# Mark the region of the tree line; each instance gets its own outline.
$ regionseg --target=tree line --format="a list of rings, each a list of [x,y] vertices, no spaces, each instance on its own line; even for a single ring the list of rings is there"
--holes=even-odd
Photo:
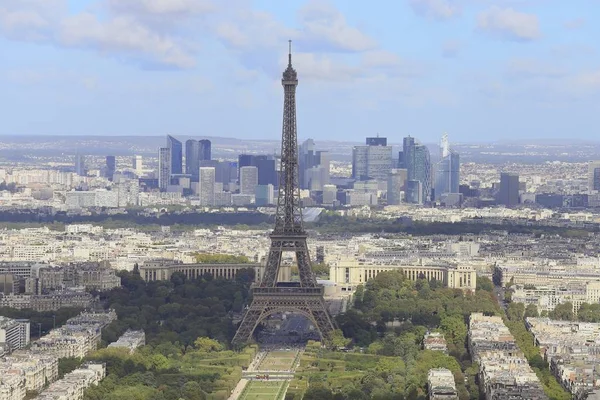
[[[485,277],[479,282],[486,290],[480,289],[473,293],[464,293],[460,290],[446,288],[440,282],[423,280],[411,281],[400,271],[381,272],[354,292],[354,307],[336,318],[345,338],[352,339],[346,346],[354,348],[351,353],[329,352],[325,351],[312,361],[312,368],[304,374],[308,386],[303,399],[383,399],[427,399],[427,373],[432,368],[448,368],[453,373],[460,400],[484,398],[479,390],[476,378],[478,367],[472,363],[466,347],[468,318],[472,312],[481,312],[491,315],[500,315],[502,311],[493,296],[493,285]],[[448,353],[427,350],[423,350],[423,335],[433,331],[443,332],[448,344]]]

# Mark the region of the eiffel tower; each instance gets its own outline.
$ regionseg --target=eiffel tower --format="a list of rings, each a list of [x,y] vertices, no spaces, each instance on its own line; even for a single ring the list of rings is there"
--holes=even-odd
[[[306,317],[318,331],[323,341],[327,340],[334,329],[334,324],[326,308],[323,297],[323,287],[317,284],[311,265],[307,244],[307,234],[303,227],[298,180],[298,155],[295,94],[298,83],[297,74],[292,66],[291,41],[289,41],[288,67],[283,74],[282,83],[284,90],[284,101],[279,194],[274,229],[270,235],[271,244],[264,274],[259,285],[252,290],[253,299],[233,339],[234,345],[250,341],[254,331],[260,322],[276,313],[291,312],[300,314]],[[299,282],[278,282],[278,279],[283,252],[295,252],[299,274]]]

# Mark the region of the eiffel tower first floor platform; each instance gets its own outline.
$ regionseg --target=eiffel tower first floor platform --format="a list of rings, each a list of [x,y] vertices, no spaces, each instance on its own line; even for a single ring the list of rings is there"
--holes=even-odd
[[[288,312],[300,314],[307,318],[313,325],[320,335],[322,340],[327,340],[335,328],[323,298],[323,287],[294,287],[278,286],[276,287],[257,287],[253,289],[253,300],[246,312],[233,340],[233,344],[239,344],[251,341],[255,329],[265,319],[274,314]]]

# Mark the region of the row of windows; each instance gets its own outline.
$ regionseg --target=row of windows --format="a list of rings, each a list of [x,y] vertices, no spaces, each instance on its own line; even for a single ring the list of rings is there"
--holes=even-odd
[[[188,279],[196,279],[203,276],[205,274],[209,274],[216,278],[230,279],[234,279],[239,268],[186,268],[174,271],[175,272],[182,272]],[[146,281],[167,280],[167,270],[164,269],[160,270],[144,270],[144,278]],[[256,280],[260,280],[260,272],[256,270]]]

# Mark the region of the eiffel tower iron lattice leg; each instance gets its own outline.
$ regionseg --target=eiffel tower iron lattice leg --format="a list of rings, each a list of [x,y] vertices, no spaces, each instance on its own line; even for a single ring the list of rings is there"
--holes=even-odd
[[[314,326],[323,340],[329,339],[332,332],[335,328],[324,301],[322,293],[322,288],[278,288],[254,289],[254,298],[252,303],[248,309],[239,327],[233,340],[233,344],[244,343],[250,341],[256,328],[260,323],[271,315],[278,313],[289,312],[294,312],[305,316]]]

